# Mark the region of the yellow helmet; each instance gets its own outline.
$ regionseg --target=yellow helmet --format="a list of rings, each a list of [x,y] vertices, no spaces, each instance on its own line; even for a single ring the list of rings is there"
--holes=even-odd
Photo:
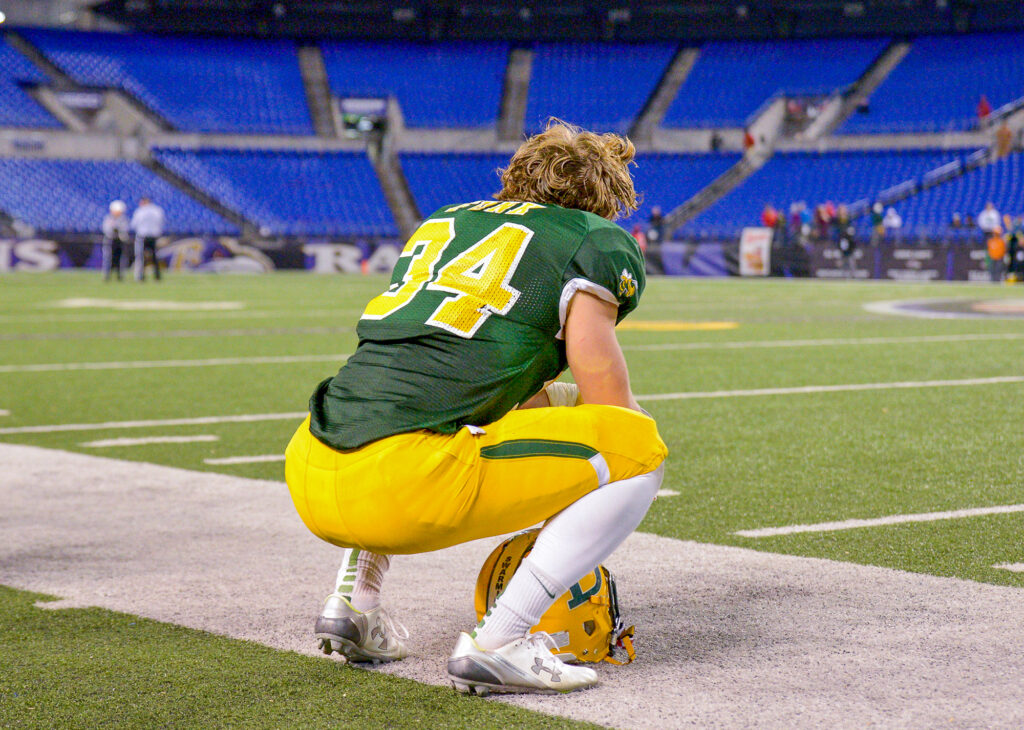
[[[636,657],[632,642],[634,626],[626,628],[619,614],[615,584],[612,575],[602,564],[591,573],[585,576],[551,606],[532,631],[543,631],[550,634],[559,648],[558,657],[565,661],[595,662],[606,661],[616,664],[627,664]],[[477,579],[474,602],[478,621],[482,620],[485,613],[494,603],[522,562],[531,551],[540,530],[535,528],[510,537],[497,546],[486,559]],[[627,656],[623,662],[613,657],[616,648],[624,650]]]

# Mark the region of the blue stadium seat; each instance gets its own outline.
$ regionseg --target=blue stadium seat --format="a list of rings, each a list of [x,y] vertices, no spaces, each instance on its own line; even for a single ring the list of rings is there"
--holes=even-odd
[[[166,210],[168,234],[238,234],[238,228],[136,162],[79,160],[52,160],[0,158],[0,210],[35,227],[41,231],[52,232],[98,233],[110,202],[116,199],[124,200],[131,210],[142,196],[147,196]]]
[[[742,157],[738,153],[700,154],[647,153],[638,155],[636,167],[632,169],[637,191],[641,198],[641,205],[637,212],[619,223],[628,228],[638,223],[647,222],[652,207],[659,206],[665,215],[690,198],[739,161]]]
[[[506,167],[511,155],[498,153],[401,153],[399,161],[422,217],[428,216],[443,206],[477,200],[491,199],[501,186],[497,170]]]
[[[400,161],[411,191],[423,216],[429,215],[444,205],[491,198],[501,187],[497,170],[508,164],[511,155],[484,153],[402,153]],[[619,222],[627,228],[647,219],[653,206],[661,206],[666,213],[686,200],[739,160],[739,154],[640,154],[633,172],[637,189],[642,198],[641,207],[635,214]]]
[[[396,98],[401,106],[406,125],[412,127],[487,127],[496,124],[500,109],[504,76],[509,50],[507,43],[421,43],[353,42],[321,43],[325,66],[332,91],[338,97]]]
[[[917,180],[928,171],[958,158],[963,151],[915,150],[887,150],[820,153],[802,152],[778,153],[761,169],[728,194],[683,227],[684,233],[698,235],[733,235],[744,227],[760,225],[760,215],[766,203],[788,211],[790,203],[802,201],[811,207],[827,202],[850,204],[860,200],[872,201],[880,192],[907,180]]]
[[[986,95],[994,109],[1024,96],[1024,33],[1003,33],[953,36],[931,36],[914,39],[910,52],[871,96],[867,113],[854,114],[840,129],[840,133],[927,132],[970,129],[977,126],[977,107],[982,95]]]
[[[542,129],[548,117],[553,116],[596,131],[627,132],[654,91],[677,49],[676,43],[539,43],[534,46],[534,53],[525,120],[527,132]]]
[[[7,44],[6,39],[0,39],[0,126],[35,128],[60,128],[61,124],[20,87],[19,82],[24,83],[41,84],[47,81],[45,75],[15,49]]]
[[[160,36],[39,30],[25,30],[23,35],[40,49],[47,57],[78,82],[90,86],[122,88],[180,130],[209,133],[257,133],[314,134],[295,47],[290,41],[184,36]]]
[[[175,149],[156,149],[154,158],[223,204],[273,234],[301,236],[397,235],[397,228],[372,165],[365,153],[206,149],[195,151]]]
[[[1024,154],[1016,153],[975,169],[961,176],[940,184],[895,205],[903,220],[905,229],[914,233],[933,234],[946,231],[954,213],[959,213],[962,219],[969,215],[975,218],[990,200],[1003,215],[1008,214],[1014,217],[1024,214]]]
[[[807,95],[830,94],[855,82],[888,45],[887,39],[836,39],[751,42],[710,42],[702,48],[697,61],[666,114],[663,124],[669,127],[696,128],[746,126],[751,115],[768,99],[778,92]]]

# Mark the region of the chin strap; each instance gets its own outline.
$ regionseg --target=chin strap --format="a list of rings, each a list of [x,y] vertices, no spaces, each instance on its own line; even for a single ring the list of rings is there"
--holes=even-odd
[[[630,626],[619,633],[609,654],[605,657],[604,661],[617,665],[623,665],[631,663],[635,658],[635,651],[632,640],[635,632],[635,626]],[[623,649],[626,653],[626,657],[625,661],[621,661],[613,657],[615,648]]]

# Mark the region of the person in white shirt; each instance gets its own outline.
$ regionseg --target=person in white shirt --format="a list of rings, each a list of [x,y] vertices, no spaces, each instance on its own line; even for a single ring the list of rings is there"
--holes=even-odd
[[[116,272],[117,280],[122,281],[122,252],[129,239],[129,222],[125,214],[127,207],[123,201],[115,200],[109,204],[109,213],[104,218],[102,224],[103,243],[102,248],[102,263],[105,281],[109,281],[112,271]]]
[[[149,252],[151,256],[156,280],[161,280],[160,267],[156,252],[156,243],[158,238],[164,234],[165,214],[163,208],[153,203],[148,197],[144,197],[139,200],[139,205],[131,218],[131,227],[135,234],[134,250],[135,254],[135,276],[138,281],[144,281],[145,275],[145,253]]]
[[[885,231],[886,239],[899,245],[901,237],[901,229],[903,222],[901,217],[893,207],[889,207],[882,220],[882,225]]]
[[[977,222],[980,229],[986,234],[990,235],[1001,228],[1001,217],[998,211],[990,200],[986,205],[983,211],[978,215]]]

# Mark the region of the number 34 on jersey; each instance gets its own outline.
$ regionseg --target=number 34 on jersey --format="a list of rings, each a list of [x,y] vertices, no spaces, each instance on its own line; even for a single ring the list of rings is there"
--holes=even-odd
[[[522,293],[509,283],[533,235],[533,231],[520,224],[506,222],[478,241],[459,253],[450,247],[456,236],[454,218],[429,219],[412,235],[399,258],[409,260],[401,281],[394,282],[387,291],[371,299],[361,319],[376,320],[387,318],[416,300],[426,291],[441,292],[448,295],[423,322],[428,325],[437,327],[462,337],[471,338],[491,315],[507,315]]]

